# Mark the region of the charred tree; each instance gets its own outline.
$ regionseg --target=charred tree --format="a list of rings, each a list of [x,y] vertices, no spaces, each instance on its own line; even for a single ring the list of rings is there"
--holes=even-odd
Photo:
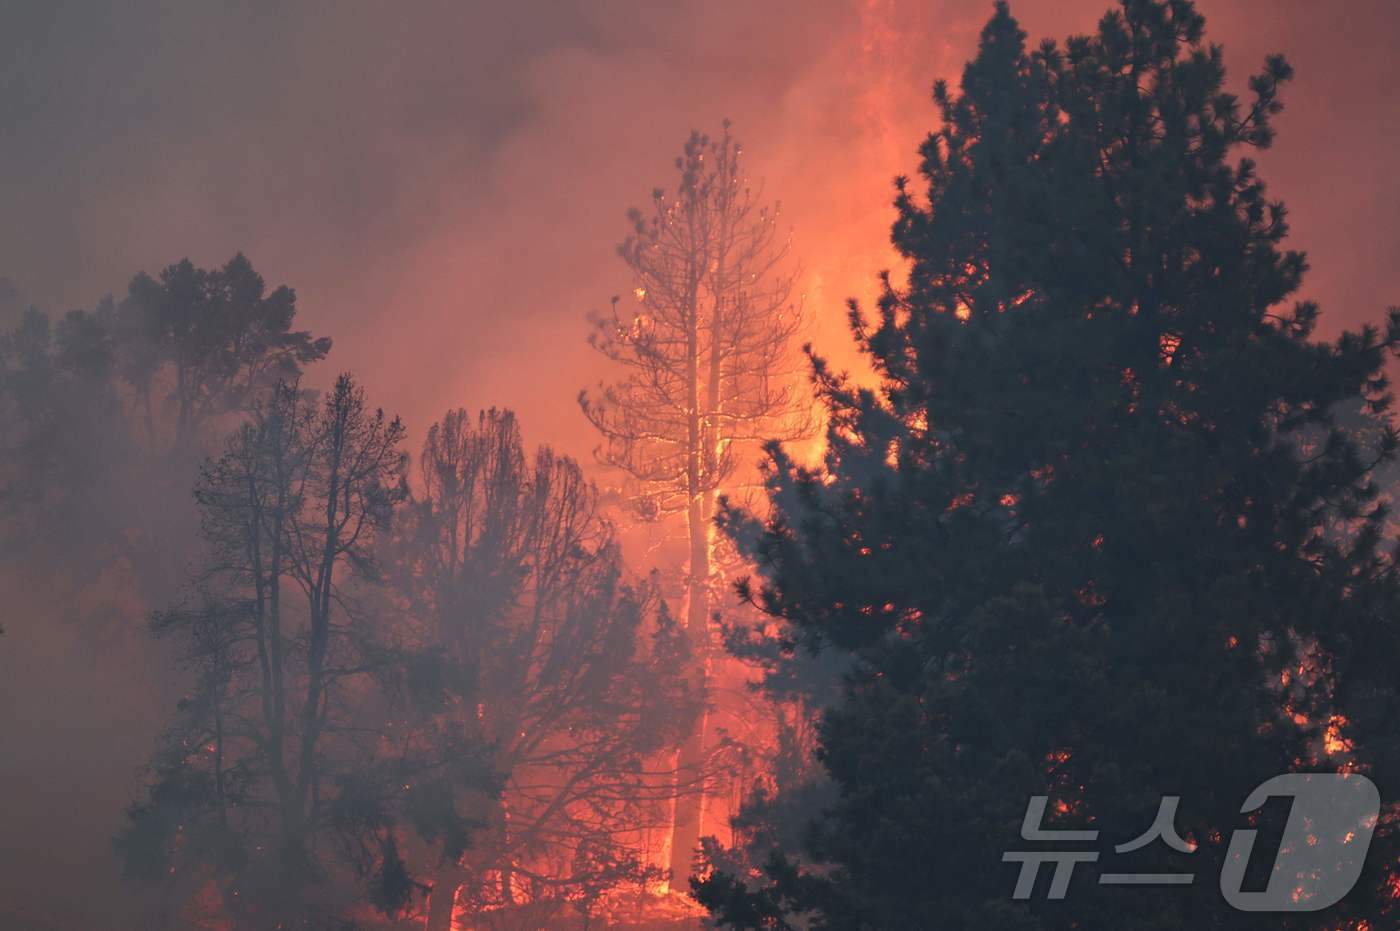
[[[629,314],[615,298],[611,313],[596,320],[590,343],[626,374],[594,395],[580,392],[582,410],[604,439],[598,458],[630,477],[629,502],[648,520],[684,514],[687,549],[685,628],[700,666],[694,682],[703,689],[710,656],[715,502],[736,478],[744,455],[764,440],[796,438],[806,432],[805,406],[799,404],[793,388],[793,344],[801,329],[801,314],[793,299],[795,275],[785,267],[790,245],[778,232],[778,207],[767,205],[742,172],[741,149],[726,123],[718,140],[693,132],[676,164],[680,176],[673,192],[655,191],[650,212],[631,211],[632,232],[618,249],[631,274],[636,304]],[[672,842],[671,871],[676,880],[690,873],[704,806],[703,791],[677,792]],[[679,750],[680,783],[702,785],[707,729],[703,718]]]

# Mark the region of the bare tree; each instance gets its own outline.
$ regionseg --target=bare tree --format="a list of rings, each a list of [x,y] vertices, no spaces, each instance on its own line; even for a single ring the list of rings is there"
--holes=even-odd
[[[584,413],[603,436],[599,459],[624,471],[631,479],[631,502],[642,516],[653,519],[684,513],[688,548],[685,624],[694,652],[707,663],[714,565],[713,517],[718,494],[730,491],[745,457],[763,441],[793,439],[809,433],[805,401],[795,393],[795,341],[802,326],[801,308],[793,300],[795,274],[787,265],[789,242],[778,232],[778,205],[768,206],[742,172],[741,149],[726,122],[718,140],[693,132],[675,163],[681,177],[673,194],[655,190],[650,215],[631,210],[632,232],[618,249],[633,278],[636,309],[628,315],[614,298],[611,314],[598,318],[590,343],[625,372],[622,379],[579,398]],[[676,801],[671,863],[674,878],[689,875],[704,806],[702,794]],[[706,756],[704,719],[680,749],[680,768],[694,777]]]
[[[647,770],[647,762],[682,738],[700,711],[684,674],[688,645],[647,580],[628,582],[611,525],[600,516],[597,493],[574,462],[541,447],[531,461],[525,453],[515,419],[509,411],[485,411],[474,422],[458,409],[430,429],[420,461],[422,491],[406,527],[398,564],[415,614],[476,685],[453,715],[464,729],[495,749],[491,760],[505,787],[477,812],[484,825],[463,857],[445,862],[434,883],[428,928],[447,929],[454,908],[466,908],[495,927],[559,927],[568,908],[588,914],[608,908],[608,897],[626,886],[642,888],[656,871],[639,850],[643,831],[669,820],[670,787]]]
[[[434,662],[363,611],[352,588],[375,579],[374,546],[406,492],[401,423],[366,408],[363,391],[344,375],[320,404],[288,382],[278,385],[204,471],[195,491],[210,552],[195,582],[196,602],[156,616],[157,630],[182,638],[197,679],[155,761],[149,797],[136,807],[118,842],[130,871],[173,882],[183,877],[187,894],[211,882],[220,886],[223,912],[246,927],[271,927],[282,920],[304,920],[313,879],[325,879],[333,863],[354,868],[373,903],[388,913],[406,907],[415,887],[398,850],[399,824],[408,823],[459,848],[465,828],[451,807],[439,804],[443,791],[475,774],[473,746],[437,728],[435,713],[445,699],[430,688],[445,677],[426,674]]]

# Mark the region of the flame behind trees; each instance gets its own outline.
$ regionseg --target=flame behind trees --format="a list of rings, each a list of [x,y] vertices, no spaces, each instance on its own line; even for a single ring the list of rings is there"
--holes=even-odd
[[[428,930],[448,929],[455,906],[477,914],[498,910],[541,925],[557,926],[570,908],[587,916],[605,908],[607,895],[631,885],[642,888],[656,871],[638,847],[643,831],[666,823],[670,791],[647,772],[646,761],[679,742],[699,713],[699,703],[684,675],[689,647],[649,581],[628,581],[611,525],[599,513],[598,495],[575,462],[544,447],[527,458],[513,413],[491,409],[473,421],[459,408],[430,429],[420,459],[422,495],[412,506],[397,554],[411,614],[474,685],[450,714],[457,728],[493,749],[491,763],[504,785],[500,796],[482,795],[474,815],[483,825],[464,856],[447,860],[433,882]]]
[[[208,550],[184,604],[154,617],[157,631],[181,642],[194,680],[153,761],[148,789],[116,842],[130,876],[161,882],[181,921],[210,906],[237,928],[292,926],[374,908],[387,915],[419,917],[418,894],[426,892],[427,927],[446,929],[458,909],[555,926],[573,910],[587,919],[617,906],[619,894],[661,878],[643,847],[648,832],[669,822],[673,773],[650,773],[646,763],[681,741],[700,713],[700,696],[688,679],[689,643],[648,580],[630,579],[595,490],[576,463],[543,448],[527,459],[513,414],[491,410],[473,423],[458,409],[432,428],[424,445],[419,498],[407,490],[402,425],[366,408],[363,392],[345,375],[320,404],[293,383],[280,384],[207,467],[195,489]]]
[[[597,318],[590,343],[626,373],[595,396],[580,392],[581,409],[604,438],[598,458],[630,477],[629,502],[647,520],[684,513],[688,546],[686,630],[701,664],[709,652],[708,624],[713,586],[713,519],[718,495],[732,488],[747,449],[769,439],[794,439],[808,434],[808,401],[795,393],[794,343],[802,327],[801,309],[794,301],[795,274],[787,267],[789,243],[778,234],[778,206],[768,206],[742,173],[741,149],[726,124],[718,140],[693,132],[675,163],[681,177],[673,194],[654,190],[650,215],[631,210],[632,232],[617,250],[631,272],[638,309],[629,318],[614,299],[611,313]],[[677,799],[671,858],[673,877],[688,875],[699,832],[704,797],[697,795]],[[682,773],[698,774],[705,755],[704,719],[679,752]]]

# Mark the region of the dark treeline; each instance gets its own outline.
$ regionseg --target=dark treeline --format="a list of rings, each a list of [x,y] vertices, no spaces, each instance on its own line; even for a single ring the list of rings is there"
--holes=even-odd
[[[1224,59],[1190,0],[1122,0],[1089,35],[1031,46],[1005,3],[997,3],[958,87],[934,86],[942,124],[919,149],[921,185],[898,179],[892,236],[909,274],[887,275],[874,313],[850,305],[851,332],[877,377],[861,384],[809,350],[810,397],[794,387],[790,357],[804,325],[787,244],[731,133],[693,136],[619,249],[633,297],[593,320],[604,376],[579,404],[600,435],[601,487],[571,458],[527,445],[509,408],[447,411],[413,451],[404,426],[349,374],[325,377],[330,338],[298,329],[295,293],[269,288],[243,255],[214,270],[182,261],[87,310],[56,316],[28,309],[0,341],[0,542],[5,574],[62,601],[95,643],[146,617],[153,691],[170,700],[141,782],[110,842],[142,927],[227,929],[721,927],[761,929],[1058,929],[1303,927],[1375,931],[1398,921],[1396,790],[1400,577],[1391,501],[1400,447],[1385,364],[1400,348],[1400,312],[1329,342],[1316,337],[1320,307],[1296,298],[1307,267],[1249,154],[1271,145],[1290,65],[1271,56],[1241,96],[1226,91]],[[1295,771],[1366,775],[1386,802],[1376,822],[1321,826],[1306,842],[1332,852],[1373,831],[1369,857],[1352,894],[1324,911],[1249,915],[1221,899],[1233,831],[1282,832],[1284,811],[1241,812],[1254,786]],[[1111,846],[1141,836],[1169,795],[1181,843],[1077,865],[1068,901],[1013,897],[1028,801],[1043,795],[1044,830],[1100,831]],[[649,572],[623,558],[628,533],[662,533],[677,526],[684,555]],[[1102,875],[1188,870],[1194,884],[1113,889]],[[820,461],[803,462],[794,446],[826,424]],[[1283,877],[1304,904],[1323,877]],[[746,465],[766,440],[758,494]]]

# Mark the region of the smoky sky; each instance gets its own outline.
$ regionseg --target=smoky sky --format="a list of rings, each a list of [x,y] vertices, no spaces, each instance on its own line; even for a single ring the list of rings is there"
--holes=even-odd
[[[819,348],[848,360],[842,300],[872,294],[875,272],[889,263],[890,180],[917,171],[916,145],[936,123],[927,89],[938,76],[955,79],[991,3],[913,0],[629,3],[587,0],[511,3],[244,2],[223,4],[139,1],[123,3],[9,3],[0,14],[0,270],[26,298],[56,310],[90,305],[141,269],[154,270],[185,255],[209,266],[243,249],[269,280],[297,288],[304,324],[337,340],[329,369],[353,368],[379,400],[419,429],[449,405],[513,405],[531,435],[586,454],[590,439],[571,397],[600,374],[584,343],[586,312],[630,287],[612,249],[626,231],[625,211],[671,181],[671,160],[691,128],[717,130],[721,118],[733,117],[755,175],[784,207]],[[1262,157],[1265,178],[1292,209],[1295,242],[1313,257],[1308,293],[1322,300],[1330,329],[1364,319],[1397,300],[1400,183],[1394,174],[1397,15],[1383,0],[1327,5],[1295,0],[1201,3],[1239,89],[1269,51],[1286,51],[1297,67],[1276,149]],[[1092,29],[1104,1],[1013,3],[1032,40]]]

